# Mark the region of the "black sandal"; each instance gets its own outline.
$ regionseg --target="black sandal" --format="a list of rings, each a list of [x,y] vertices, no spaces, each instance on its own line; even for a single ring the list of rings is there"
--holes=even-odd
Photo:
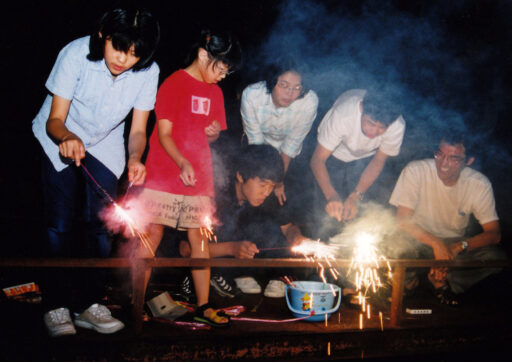
[[[454,293],[451,290],[450,286],[447,284],[443,286],[435,289],[434,290],[434,294],[435,296],[438,300],[440,304],[442,304],[452,306],[459,306],[460,302],[458,296]]]
[[[209,325],[213,327],[227,327],[230,323],[230,319],[228,315],[223,311],[219,311],[215,310],[209,302],[205,304],[196,308],[194,319],[194,321],[202,323]],[[210,308],[214,310],[208,318],[204,314],[205,311]],[[218,320],[222,318],[227,318],[227,323],[219,323]]]

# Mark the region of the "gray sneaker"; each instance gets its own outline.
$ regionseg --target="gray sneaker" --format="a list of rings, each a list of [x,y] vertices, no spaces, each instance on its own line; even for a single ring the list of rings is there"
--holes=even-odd
[[[76,330],[71,319],[69,311],[67,308],[58,308],[45,313],[43,319],[51,337],[56,337],[66,335],[72,335],[76,334]]]
[[[86,310],[81,314],[76,317],[74,322],[76,326],[84,328],[91,329],[103,334],[109,334],[114,333],[124,328],[124,324],[117,319],[111,316],[110,310],[106,307],[102,305],[98,304],[93,304]]]

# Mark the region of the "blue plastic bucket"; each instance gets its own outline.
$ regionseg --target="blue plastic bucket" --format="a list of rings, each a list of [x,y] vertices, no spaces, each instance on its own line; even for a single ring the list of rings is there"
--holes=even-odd
[[[340,305],[342,296],[340,288],[333,284],[325,283],[314,281],[296,281],[293,286],[287,284],[285,291],[286,300],[288,307],[294,316],[298,318],[309,316],[313,309],[314,313],[311,317],[304,319],[307,321],[321,321],[325,320],[325,314],[329,318],[331,314],[337,311]],[[335,306],[335,298],[337,294],[337,301]]]

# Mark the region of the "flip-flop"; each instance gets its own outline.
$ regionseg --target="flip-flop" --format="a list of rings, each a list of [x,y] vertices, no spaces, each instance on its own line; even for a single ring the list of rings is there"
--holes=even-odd
[[[230,318],[225,312],[216,310],[208,303],[196,308],[196,313],[194,317],[195,321],[209,325],[213,327],[227,327],[230,323]],[[210,308],[215,310],[213,311],[208,318],[204,314],[205,311]],[[218,323],[223,318],[227,318],[228,321],[225,323]]]

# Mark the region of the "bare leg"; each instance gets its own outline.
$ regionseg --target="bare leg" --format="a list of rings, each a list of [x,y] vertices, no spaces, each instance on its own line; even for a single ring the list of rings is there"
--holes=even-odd
[[[194,283],[194,286],[197,298],[197,305],[200,306],[207,303],[209,298],[209,291],[210,269],[209,267],[205,268],[192,268],[191,272]],[[190,258],[210,258],[207,239],[203,241],[199,228],[192,228],[188,230],[188,238],[190,242],[191,250]]]
[[[138,240],[136,241],[137,243],[136,249],[134,254],[136,258],[147,258],[153,256],[161,241],[163,234],[164,229],[163,225],[157,224],[150,224],[148,231],[149,244],[151,251]],[[151,271],[149,270],[145,272],[144,279],[145,277],[144,286],[144,293],[146,292],[147,286],[149,282]],[[140,271],[132,271],[132,283],[134,280],[134,274]]]
[[[199,307],[208,303],[209,295],[210,267],[205,268],[192,268],[191,271],[192,277],[197,298],[197,306]],[[199,228],[192,229],[188,229],[188,237],[191,249],[191,258],[210,258],[209,247],[207,239],[203,241]],[[211,318],[215,310],[210,307],[203,312],[205,317]],[[228,318],[221,318],[219,323],[228,323]]]

